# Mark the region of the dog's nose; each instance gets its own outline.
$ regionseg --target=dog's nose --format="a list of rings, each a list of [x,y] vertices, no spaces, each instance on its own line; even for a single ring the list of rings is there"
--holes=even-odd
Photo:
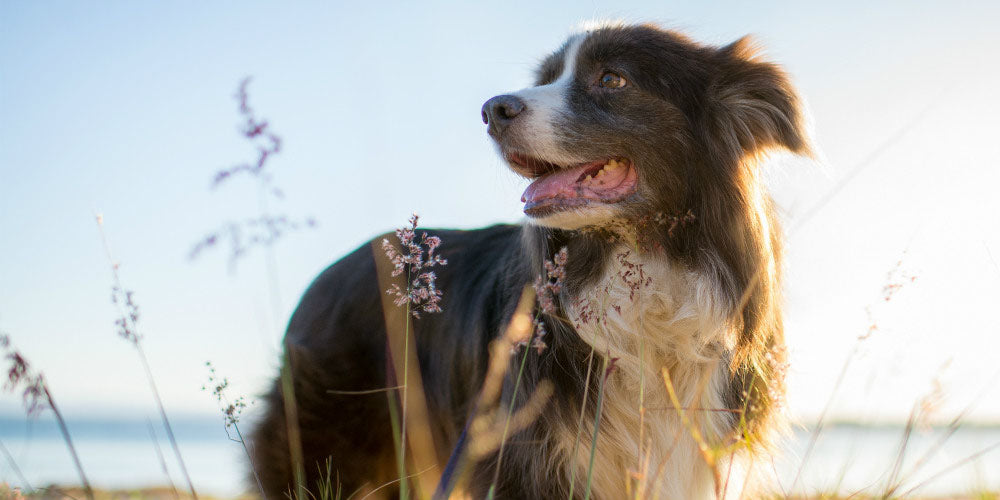
[[[516,116],[522,112],[526,107],[523,101],[519,98],[513,95],[500,95],[489,99],[483,106],[481,111],[483,122],[488,125],[488,132],[495,137],[499,137]]]

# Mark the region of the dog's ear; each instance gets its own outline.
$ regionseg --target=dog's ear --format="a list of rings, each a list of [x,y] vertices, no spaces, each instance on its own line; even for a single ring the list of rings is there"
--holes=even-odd
[[[807,155],[811,154],[804,126],[800,100],[785,73],[775,64],[761,60],[753,40],[748,35],[717,50],[718,71],[709,91],[710,107],[712,115],[709,119],[714,133],[732,149],[738,149],[744,155],[758,154],[775,147],[783,148],[795,153]]]

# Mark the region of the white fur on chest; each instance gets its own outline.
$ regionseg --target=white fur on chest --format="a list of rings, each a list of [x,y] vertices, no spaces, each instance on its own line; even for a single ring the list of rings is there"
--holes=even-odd
[[[620,247],[606,266],[601,281],[568,302],[567,312],[582,339],[592,346],[597,354],[615,358],[615,368],[605,384],[600,430],[591,483],[595,499],[625,498],[626,484],[645,488],[644,498],[683,499],[715,498],[713,473],[702,458],[698,444],[668,396],[661,369],[666,366],[684,412],[708,443],[720,442],[728,432],[732,415],[724,412],[723,392],[729,373],[722,355],[734,344],[727,320],[729,309],[713,280],[669,261],[666,257],[642,254]],[[568,474],[586,478],[594,421],[584,422],[581,441],[574,456],[565,463]],[[570,458],[577,435],[577,422],[571,422],[561,431],[559,448]],[[600,366],[595,363],[594,374],[600,374]]]

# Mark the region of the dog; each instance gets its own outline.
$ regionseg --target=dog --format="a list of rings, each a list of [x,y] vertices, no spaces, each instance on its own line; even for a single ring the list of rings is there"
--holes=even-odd
[[[774,150],[810,155],[800,99],[783,70],[760,57],[749,37],[717,48],[652,25],[607,24],[580,31],[540,63],[533,86],[489,99],[481,109],[487,132],[512,171],[531,181],[522,198],[527,222],[468,231],[430,230],[447,265],[434,268],[441,313],[426,313],[411,322],[436,457],[442,465],[467,440],[465,431],[488,371],[492,342],[502,339],[526,284],[539,281],[552,302],[536,309],[540,332],[510,360],[498,408],[519,408],[545,384],[552,389],[543,409],[507,437],[505,444],[468,466],[461,487],[473,498],[521,499],[650,497],[676,499],[713,498],[745,493],[755,463],[780,425],[785,361],[781,308],[782,236],[776,209],[762,180],[761,159]],[[314,484],[326,460],[343,491],[373,490],[398,478],[387,389],[400,383],[391,372],[383,304],[386,292],[378,277],[379,248],[366,244],[326,269],[305,292],[286,332],[288,378],[279,377],[265,399],[264,412],[251,434],[252,462],[269,499],[295,490],[288,428],[296,428],[306,486]],[[285,403],[285,388],[294,388],[292,414]],[[296,415],[297,426],[288,426],[287,415]]]

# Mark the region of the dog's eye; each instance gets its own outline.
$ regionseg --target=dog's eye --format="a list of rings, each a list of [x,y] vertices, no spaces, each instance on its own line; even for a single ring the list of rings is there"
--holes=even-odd
[[[603,74],[599,80],[599,86],[605,88],[610,88],[612,89],[624,87],[628,82],[621,76],[613,72],[608,71]]]

